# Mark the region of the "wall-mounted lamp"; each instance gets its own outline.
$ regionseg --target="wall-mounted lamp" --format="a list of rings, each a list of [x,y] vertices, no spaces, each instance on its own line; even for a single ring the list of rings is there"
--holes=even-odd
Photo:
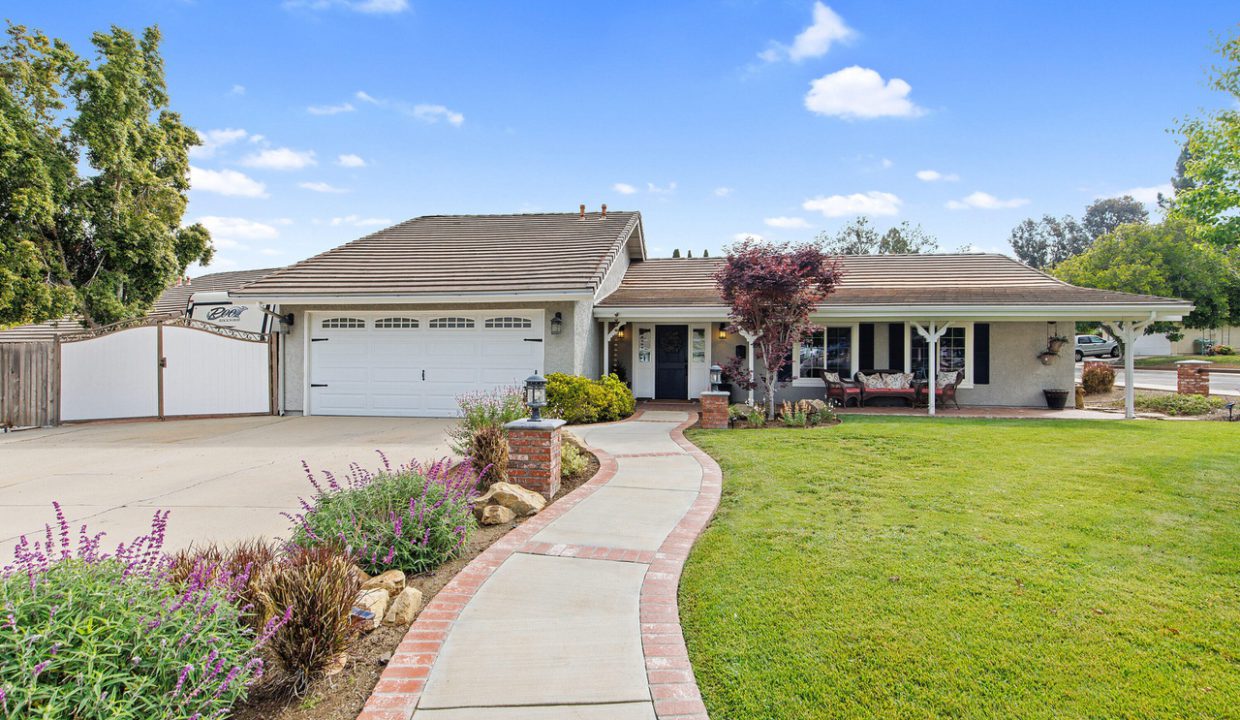
[[[727,339],[728,333],[725,325],[720,324],[718,332],[718,339],[723,340]]]
[[[623,327],[622,327],[616,332],[616,337],[621,340],[625,339],[625,331]]]
[[[552,318],[550,322],[550,330],[552,335],[561,335],[563,328],[563,322],[562,313],[557,311]]]

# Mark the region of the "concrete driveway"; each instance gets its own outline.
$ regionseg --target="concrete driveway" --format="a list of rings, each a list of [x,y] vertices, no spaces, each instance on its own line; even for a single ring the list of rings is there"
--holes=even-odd
[[[148,530],[155,510],[171,510],[166,548],[174,549],[209,540],[229,542],[251,536],[286,537],[289,524],[279,513],[298,509],[298,499],[313,493],[300,464],[304,459],[312,469],[345,473],[351,461],[373,470],[381,465],[376,449],[384,451],[395,465],[414,459],[427,460],[450,454],[445,437],[452,420],[394,418],[290,417],[247,417],[241,418],[81,425],[0,435],[0,567],[12,561],[12,548],[22,534],[42,539],[44,523],[54,522],[53,501],[61,502],[76,538],[79,525],[85,521],[91,533],[106,531],[104,546],[109,549]]]

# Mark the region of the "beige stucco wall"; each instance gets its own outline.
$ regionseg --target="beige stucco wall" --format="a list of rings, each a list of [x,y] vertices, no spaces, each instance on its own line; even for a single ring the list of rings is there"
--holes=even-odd
[[[597,332],[589,318],[589,301],[579,302],[519,302],[451,304],[355,305],[320,305],[284,306],[281,311],[294,314],[294,325],[285,338],[283,365],[284,412],[300,414],[303,410],[304,379],[305,315],[306,311],[375,311],[379,310],[408,311],[522,309],[544,310],[544,372],[561,372],[573,374],[586,374],[597,371],[596,355],[590,353],[590,347],[597,347]],[[562,313],[563,329],[560,335],[551,335],[550,322],[556,312]]]

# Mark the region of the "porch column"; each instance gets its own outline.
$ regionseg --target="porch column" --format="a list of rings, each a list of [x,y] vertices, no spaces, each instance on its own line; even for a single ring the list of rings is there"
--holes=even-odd
[[[1136,341],[1140,338],[1146,328],[1153,320],[1153,315],[1147,320],[1140,321],[1126,320],[1113,323],[1115,333],[1124,344],[1123,350],[1125,373],[1125,419],[1135,419],[1135,395],[1134,354],[1132,350]]]
[[[929,416],[936,416],[936,382],[938,354],[937,349],[939,340],[947,330],[951,323],[946,321],[940,327],[936,321],[930,321],[928,330],[917,322],[912,323],[915,329],[927,342],[928,350],[928,412]]]
[[[751,408],[754,404],[754,390],[753,386],[754,382],[755,364],[753,343],[757,336],[741,328],[738,333],[747,341],[747,354],[749,378],[750,387],[748,388],[747,403]]]

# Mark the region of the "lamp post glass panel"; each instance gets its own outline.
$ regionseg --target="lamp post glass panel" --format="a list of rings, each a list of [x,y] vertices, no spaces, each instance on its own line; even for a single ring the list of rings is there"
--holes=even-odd
[[[720,365],[715,364],[710,367],[710,382],[712,391],[718,391],[722,383],[722,369]]]
[[[546,391],[547,379],[536,373],[525,380],[525,386],[526,404],[531,410],[531,420],[536,421],[541,421],[541,409],[547,405],[546,398]]]

